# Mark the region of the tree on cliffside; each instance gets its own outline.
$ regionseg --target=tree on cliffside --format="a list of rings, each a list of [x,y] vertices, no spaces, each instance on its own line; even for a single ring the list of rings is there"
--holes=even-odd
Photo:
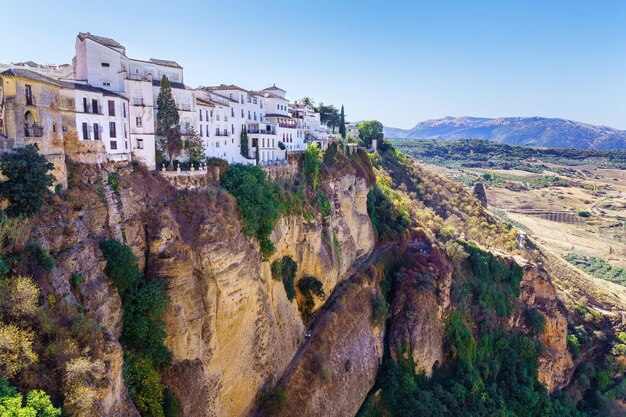
[[[15,216],[22,214],[29,216],[39,211],[43,203],[44,197],[50,192],[49,187],[53,186],[54,178],[49,172],[55,167],[44,156],[39,154],[37,145],[28,145],[23,148],[18,148],[13,152],[2,155],[0,162],[0,168],[2,172],[8,179],[0,184],[0,195],[10,201],[6,213]]]
[[[169,159],[170,164],[178,154],[182,151],[183,147],[179,123],[180,118],[175,101],[172,95],[171,86],[167,76],[163,75],[160,84],[160,90],[157,102],[158,109],[156,118],[157,124],[156,128],[157,140],[157,146],[161,152],[166,153]]]
[[[244,128],[241,133],[240,136],[240,152],[243,157],[247,159],[249,159],[249,148],[247,130],[248,129]]]
[[[346,137],[345,115],[344,111],[344,107],[342,104],[340,114],[339,128],[339,132],[343,139],[347,138]]]
[[[358,125],[359,133],[361,139],[367,147],[371,146],[373,140],[381,141],[384,137],[383,131],[383,127],[382,123],[376,120],[369,120],[371,121],[366,121]]]
[[[191,163],[198,169],[200,165],[206,158],[204,151],[204,146],[203,139],[200,137],[195,128],[192,124],[187,123],[186,128],[187,135],[184,140],[184,149]]]

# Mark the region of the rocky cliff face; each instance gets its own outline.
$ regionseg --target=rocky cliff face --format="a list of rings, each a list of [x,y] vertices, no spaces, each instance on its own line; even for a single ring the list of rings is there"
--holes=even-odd
[[[280,381],[279,388],[284,394],[283,401],[266,404],[255,416],[292,416],[296,413],[303,416],[327,416],[332,417],[355,416],[376,378],[383,353],[384,326],[380,327],[374,323],[373,298],[380,293],[378,283],[382,276],[372,267],[368,267],[356,273],[344,287],[340,289],[328,303],[328,308],[313,326],[310,339],[304,344],[296,355]]]
[[[283,407],[256,409],[256,415],[293,415],[294,409],[303,416],[354,416],[375,381],[383,353],[385,329],[373,321],[373,297],[380,294],[381,272],[367,265],[373,262],[374,236],[366,208],[368,185],[365,179],[348,171],[324,183],[333,207],[331,216],[308,223],[294,217],[281,219],[272,236],[277,251],[270,261],[289,255],[298,265],[296,279],[310,274],[320,279],[328,296],[336,290],[317,317],[310,340],[305,338],[305,329],[296,302],[288,301],[282,282],[271,279],[270,262],[261,262],[257,242],[242,235],[235,200],[221,189],[210,185],[195,193],[179,193],[160,175],[118,165],[122,180],[119,196],[99,184],[106,183],[107,172],[96,166],[72,166],[82,180],[77,197],[50,209],[39,219],[38,237],[56,258],[57,266],[49,277],[49,291],[84,307],[86,314],[100,325],[103,333],[94,344],[92,355],[106,362],[107,375],[102,384],[99,414],[113,416],[138,416],[122,379],[122,350],[119,343],[122,315],[120,297],[103,272],[105,263],[97,243],[101,238],[114,237],[127,243],[140,260],[140,265],[149,275],[162,277],[168,284],[167,345],[173,354],[173,361],[163,380],[182,403],[182,416],[244,416],[250,414],[259,398],[276,384],[286,390]],[[401,282],[393,299],[388,341],[391,354],[396,355],[405,345],[418,369],[430,374],[434,365],[443,361],[444,318],[450,306],[451,263],[422,232],[414,232],[403,249],[410,264],[403,272],[408,278]],[[567,385],[574,367],[566,346],[567,322],[546,272],[540,269],[528,269],[523,278],[520,305],[539,309],[547,317],[546,330],[541,339],[548,348],[540,359],[540,379],[550,390]],[[521,310],[510,318],[509,326],[522,332],[526,331]],[[86,279],[78,289],[70,287],[70,274],[79,273]]]
[[[98,182],[106,182],[106,173],[93,166],[75,166],[80,172],[83,196],[72,207],[62,204],[41,220],[40,238],[59,262],[50,280],[55,293],[83,305],[87,314],[103,327],[103,341],[94,355],[105,361],[108,372],[102,393],[102,415],[137,415],[122,381],[122,352],[118,340],[121,330],[121,303],[116,291],[103,273],[104,261],[96,241],[111,236],[127,242],[148,274],[161,277],[168,283],[170,306],[166,315],[167,329],[166,344],[173,354],[172,365],[164,380],[182,402],[183,416],[242,416],[248,413],[262,388],[273,384],[291,360],[304,336],[304,327],[295,302],[288,302],[282,283],[272,280],[268,262],[261,263],[257,243],[242,234],[234,199],[218,188],[209,188],[198,193],[179,195],[159,174],[133,171],[128,167],[122,168],[122,189],[118,197],[105,186],[96,192]],[[281,220],[272,237],[277,247],[275,258],[290,256],[298,263],[298,276],[311,275],[320,278],[328,295],[373,248],[374,238],[366,209],[367,185],[363,179],[353,175],[344,175],[325,184],[334,192],[332,216],[306,225],[300,219],[288,218]],[[69,277],[73,273],[81,274],[86,279],[78,294],[72,294]]]
[[[520,304],[528,308],[537,308],[546,318],[545,331],[540,335],[540,339],[546,348],[539,357],[538,379],[545,385],[550,392],[564,387],[569,383],[575,368],[571,355],[567,347],[567,321],[564,309],[559,303],[555,289],[546,271],[540,267],[526,269],[521,285]],[[525,329],[523,313],[523,309],[521,309],[511,317],[510,325],[515,329]]]

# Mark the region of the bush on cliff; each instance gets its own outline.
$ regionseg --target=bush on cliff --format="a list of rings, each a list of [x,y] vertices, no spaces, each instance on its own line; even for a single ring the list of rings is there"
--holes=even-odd
[[[268,180],[265,173],[260,167],[252,165],[234,164],[221,176],[221,185],[236,198],[240,212],[243,233],[248,236],[256,238],[259,242],[263,259],[266,259],[275,252],[275,247],[269,238],[283,209],[283,201],[280,188],[276,183]]]
[[[300,311],[304,319],[307,320],[311,317],[312,311],[315,305],[314,296],[315,296],[321,300],[325,300],[325,294],[322,283],[317,278],[310,276],[302,277],[298,282],[298,288],[305,300],[299,306]]]
[[[10,201],[6,211],[9,215],[16,216],[21,214],[30,216],[38,212],[42,206],[45,196],[51,193],[49,189],[54,183],[54,177],[49,173],[54,167],[53,163],[48,162],[44,156],[39,154],[37,145],[28,145],[23,148],[17,148],[12,152],[3,154],[0,158],[0,168],[3,174],[7,177],[6,181],[0,183],[0,195]]]
[[[116,286],[121,297],[124,312],[121,342],[125,351],[124,376],[132,398],[143,417],[164,417],[164,401],[163,388],[158,370],[170,363],[171,353],[164,344],[166,335],[163,317],[168,303],[167,295],[160,281],[156,279],[146,279],[139,269],[137,259],[129,247],[114,239],[102,241],[100,247],[107,262],[105,272]]]
[[[297,264],[291,257],[286,256],[281,259],[272,262],[271,267],[272,278],[275,280],[282,281],[288,299],[292,302],[296,295],[294,283],[295,275],[297,271]]]

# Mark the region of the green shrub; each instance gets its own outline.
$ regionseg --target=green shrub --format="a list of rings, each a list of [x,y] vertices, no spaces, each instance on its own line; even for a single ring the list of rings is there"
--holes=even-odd
[[[578,358],[580,354],[580,349],[581,345],[578,339],[575,334],[571,334],[567,336],[567,345],[569,350],[574,358]]]
[[[114,239],[101,241],[100,247],[107,262],[105,269],[106,275],[112,280],[120,295],[124,295],[127,290],[139,277],[138,262],[137,258],[129,247]]]
[[[108,174],[108,183],[111,188],[115,194],[119,196],[121,191],[121,189],[119,181],[119,174],[115,172],[111,172],[109,173]]]
[[[54,169],[54,165],[48,161],[44,156],[40,154],[37,145],[27,145],[22,148],[17,148],[12,152],[3,153],[0,159],[0,169],[8,179],[0,183],[0,196],[9,200],[9,205],[6,210],[9,215],[14,216],[22,214],[30,216],[38,212],[42,206],[44,199],[50,192],[49,188],[54,184],[54,178],[49,172]]]
[[[24,403],[23,395],[18,392],[15,388],[10,385],[6,379],[0,379],[0,416],[5,417],[57,417],[61,416],[61,410],[54,407],[49,397],[44,391],[38,390],[27,392],[25,404]]]
[[[74,273],[72,273],[70,278],[72,286],[75,288],[81,287],[80,286],[84,280],[84,278],[82,275]]]
[[[278,260],[274,261],[271,266],[272,278],[276,280],[282,280],[287,297],[289,301],[293,301],[296,295],[294,283],[295,275],[297,271],[297,263],[290,257],[286,256]]]
[[[589,211],[583,210],[578,211],[578,213],[579,217],[587,218],[591,216],[591,213]]]
[[[181,404],[173,393],[167,390],[164,395],[164,404],[163,408],[165,417],[176,417],[180,416],[182,409]]]
[[[318,200],[320,207],[320,211],[323,217],[326,217],[331,215],[332,207],[331,209],[331,204],[326,194],[320,191],[318,193]]]
[[[305,320],[309,319],[315,304],[314,295],[321,300],[325,300],[325,294],[322,283],[317,278],[310,276],[302,277],[298,282],[298,288],[304,299],[303,303],[299,307],[302,315]]]
[[[275,248],[269,237],[283,209],[283,202],[280,189],[276,183],[268,180],[264,171],[259,166],[236,164],[230,166],[228,170],[221,175],[221,185],[235,197],[238,203],[243,232],[248,236],[255,237],[259,242],[263,259],[267,259],[275,252]]]
[[[525,310],[524,315],[525,323],[529,330],[531,335],[536,336],[540,335],[544,332],[545,328],[546,320],[545,316],[538,310],[534,308],[530,308]]]
[[[164,401],[163,394],[163,386],[159,375],[154,366],[149,359],[138,356],[129,353],[124,355],[124,379],[130,395],[134,403],[142,417],[165,417],[163,406]]]
[[[41,244],[35,242],[28,245],[27,249],[29,254],[33,257],[36,263],[47,272],[51,272],[56,266],[56,262],[54,258],[49,254],[47,250],[42,247]]]
[[[411,221],[408,213],[397,206],[392,200],[390,195],[391,191],[386,187],[377,184],[369,192],[367,198],[367,209],[375,234],[378,239],[392,239],[397,237],[404,233],[411,224]]]
[[[385,322],[391,316],[389,308],[389,305],[384,296],[378,294],[373,297],[373,310],[374,322],[377,326],[381,327]]]
[[[317,190],[319,170],[320,170],[323,154],[322,150],[318,146],[314,144],[310,144],[305,151],[303,164],[302,169],[302,174],[305,182],[311,186],[313,190]]]

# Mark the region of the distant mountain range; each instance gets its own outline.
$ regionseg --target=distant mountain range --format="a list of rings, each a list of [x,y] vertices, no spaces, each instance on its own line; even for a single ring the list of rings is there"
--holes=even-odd
[[[626,131],[602,126],[597,126],[563,119],[535,117],[509,117],[496,119],[472,117],[445,117],[445,118],[425,121],[408,130],[389,127],[384,128],[385,137],[401,139],[427,139],[431,138],[448,140],[453,139],[478,138],[490,140],[511,145],[516,145],[592,149],[626,149]]]

